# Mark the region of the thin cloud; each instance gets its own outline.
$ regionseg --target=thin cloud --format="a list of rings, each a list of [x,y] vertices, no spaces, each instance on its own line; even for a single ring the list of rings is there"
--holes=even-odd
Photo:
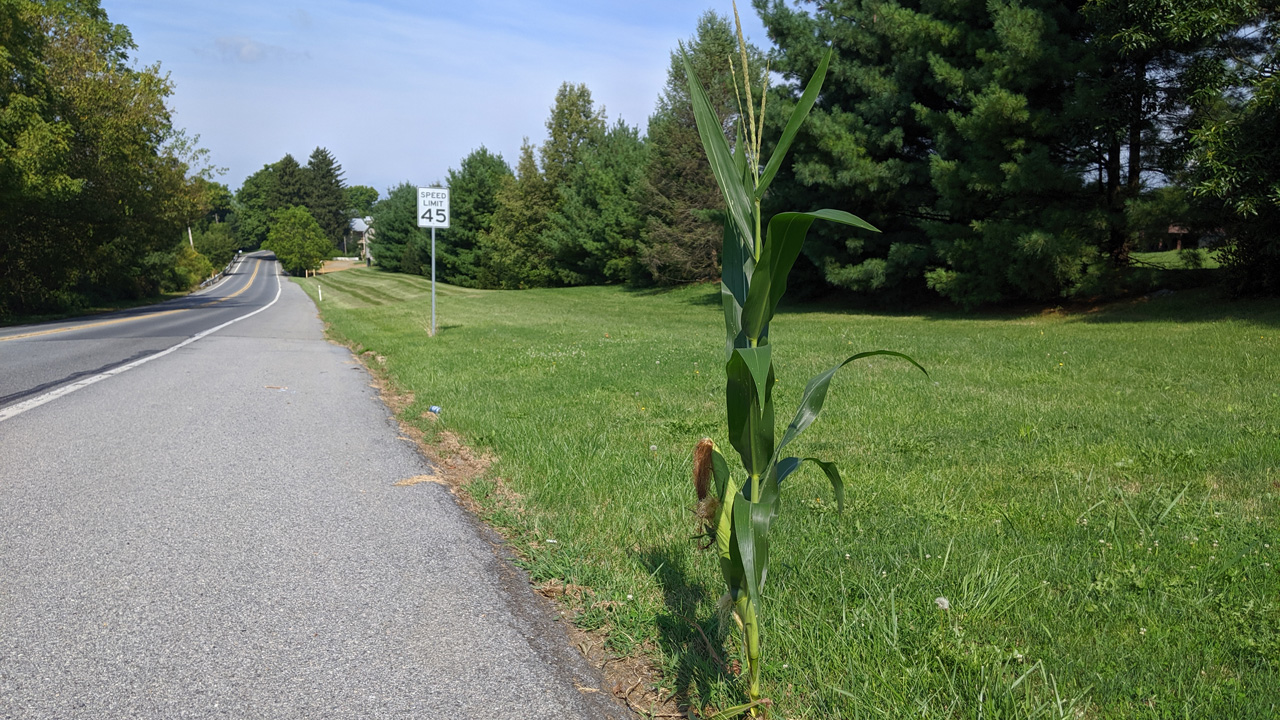
[[[258,63],[271,59],[305,59],[310,57],[310,53],[293,51],[279,46],[263,43],[248,37],[233,37],[217,37],[214,42],[218,56],[225,60],[249,64]]]

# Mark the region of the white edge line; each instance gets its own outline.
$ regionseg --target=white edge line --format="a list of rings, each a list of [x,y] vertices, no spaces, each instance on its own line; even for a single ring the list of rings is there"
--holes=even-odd
[[[233,324],[267,310],[277,302],[282,292],[282,286],[279,273],[277,275],[277,293],[271,302],[256,310],[212,328],[200,332],[175,345],[151,355],[87,378],[0,410],[0,422],[10,419],[25,412],[111,377],[115,376],[176,351]]]

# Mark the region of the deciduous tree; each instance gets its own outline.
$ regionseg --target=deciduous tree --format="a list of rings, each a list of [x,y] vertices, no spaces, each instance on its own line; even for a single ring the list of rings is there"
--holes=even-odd
[[[272,225],[264,249],[271,250],[287,271],[293,274],[302,274],[308,271],[319,269],[325,260],[333,257],[333,247],[319,225],[304,206],[291,206],[278,212]]]

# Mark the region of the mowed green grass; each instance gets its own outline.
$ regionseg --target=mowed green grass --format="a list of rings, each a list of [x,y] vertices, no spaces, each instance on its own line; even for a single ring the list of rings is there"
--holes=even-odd
[[[789,420],[806,379],[857,351],[885,348],[909,353],[930,370],[927,377],[903,362],[879,357],[851,364],[835,379],[823,415],[793,448],[840,463],[847,485],[847,507],[838,515],[825,477],[809,468],[787,481],[774,534],[763,622],[766,691],[781,718],[1049,717],[1120,718],[1275,718],[1280,714],[1280,303],[1221,303],[1199,290],[1072,315],[866,314],[829,306],[787,307],[772,325],[780,426]],[[720,629],[715,606],[722,589],[714,556],[698,548],[690,472],[692,446],[705,434],[727,448],[723,403],[723,325],[716,286],[647,292],[597,288],[505,292],[439,288],[439,336],[428,338],[429,282],[362,268],[298,282],[313,296],[323,283],[322,313],[337,337],[385,356],[390,377],[417,398],[403,416],[427,430],[449,429],[500,458],[489,477],[468,486],[491,522],[507,531],[536,581],[556,579],[594,589],[575,604],[582,626],[606,629],[616,651],[650,653],[666,672],[663,689],[698,709],[741,702],[743,688],[726,668],[739,654],[737,634]],[[439,422],[420,419],[429,405],[443,406]],[[520,498],[497,490],[496,476]]]

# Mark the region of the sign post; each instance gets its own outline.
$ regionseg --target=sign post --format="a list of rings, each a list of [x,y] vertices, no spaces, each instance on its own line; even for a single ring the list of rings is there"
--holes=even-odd
[[[429,334],[434,337],[437,328],[436,315],[436,267],[435,234],[436,228],[449,228],[449,189],[441,187],[418,188],[418,201],[417,205],[418,227],[431,227],[431,264],[432,304],[431,323]]]

